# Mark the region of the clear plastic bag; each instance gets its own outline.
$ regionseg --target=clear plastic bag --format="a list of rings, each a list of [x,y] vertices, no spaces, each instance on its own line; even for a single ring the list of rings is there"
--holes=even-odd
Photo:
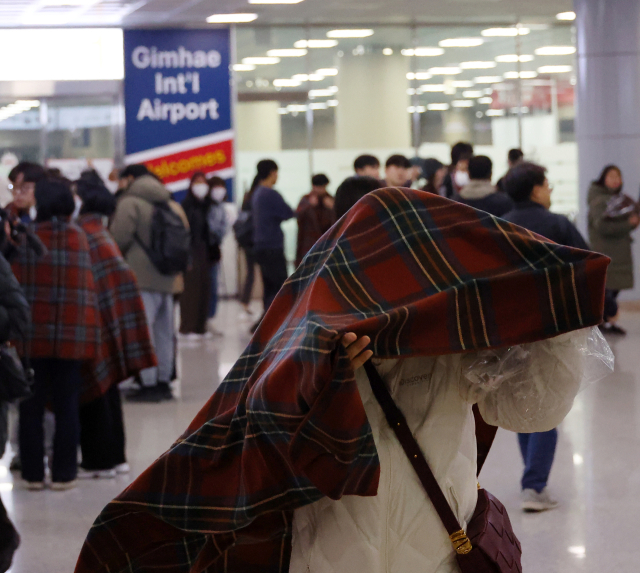
[[[492,412],[502,427],[534,425],[546,419],[563,418],[570,409],[577,393],[608,376],[614,370],[614,355],[598,328],[596,327],[570,333],[538,342],[494,350],[488,350],[466,355],[461,358],[463,384],[478,403]]]

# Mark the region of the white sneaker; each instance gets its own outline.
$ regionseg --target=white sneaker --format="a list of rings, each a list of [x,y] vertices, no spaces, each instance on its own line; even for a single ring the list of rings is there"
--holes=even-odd
[[[73,489],[77,486],[77,480],[71,480],[73,481],[61,482],[51,482],[51,489],[54,491],[65,491]]]
[[[114,467],[115,471],[118,475],[122,475],[130,473],[130,468],[129,464],[125,462]]]
[[[221,337],[225,335],[215,327],[215,319],[209,319],[207,322],[207,332],[211,334],[212,336],[217,337]]]
[[[45,485],[44,482],[34,482],[24,481],[24,485],[27,490],[30,491],[40,491],[44,490]]]
[[[78,468],[77,478],[82,480],[89,479],[112,479],[116,477],[116,469],[100,470],[87,470],[82,468]]]
[[[539,493],[532,489],[525,489],[522,493],[522,509],[526,512],[540,512],[550,510],[556,508],[559,503],[551,498],[546,488],[540,493]]]

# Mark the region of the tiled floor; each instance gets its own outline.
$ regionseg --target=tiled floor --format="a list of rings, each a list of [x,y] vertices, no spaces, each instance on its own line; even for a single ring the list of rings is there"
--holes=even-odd
[[[640,547],[635,540],[640,512],[640,338],[640,313],[626,313],[622,323],[629,328],[629,337],[611,341],[618,361],[615,374],[580,394],[573,410],[563,425],[550,488],[561,504],[557,510],[543,514],[525,515],[519,511],[519,481],[522,465],[514,435],[501,430],[480,482],[505,503],[524,550],[524,572],[529,573],[569,573],[637,572],[640,559]],[[193,344],[180,344],[181,385],[178,389],[179,399],[174,402],[155,405],[125,405],[128,442],[128,456],[133,470],[131,476],[109,481],[90,481],[69,492],[28,492],[15,485],[5,467],[0,466],[0,489],[3,500],[14,518],[23,540],[11,571],[15,573],[71,573],[86,533],[100,509],[173,442],[208,398],[249,340],[247,333],[249,323],[238,319],[239,307],[231,302],[222,305],[220,327],[227,333],[224,338]]]

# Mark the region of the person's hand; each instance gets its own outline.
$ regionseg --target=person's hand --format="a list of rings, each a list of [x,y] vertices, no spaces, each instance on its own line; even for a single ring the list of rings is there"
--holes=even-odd
[[[342,339],[342,343],[346,350],[354,371],[363,366],[365,362],[373,356],[373,352],[369,350],[365,350],[371,341],[369,337],[365,336],[359,339],[355,333],[346,333]]]
[[[630,225],[634,228],[637,228],[640,224],[640,216],[637,214],[633,214],[629,217],[629,221]]]
[[[323,199],[323,203],[324,207],[330,210],[334,208],[335,201],[333,197],[329,195],[325,195]]]
[[[318,207],[319,203],[319,199],[317,195],[313,194],[311,194],[308,199],[310,206],[315,208]]]

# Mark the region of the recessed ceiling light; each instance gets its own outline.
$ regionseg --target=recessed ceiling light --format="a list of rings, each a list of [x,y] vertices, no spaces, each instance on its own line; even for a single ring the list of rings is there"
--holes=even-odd
[[[498,65],[493,61],[469,61],[467,62],[463,62],[459,65],[461,69],[489,69],[494,68]]]
[[[476,98],[480,98],[484,95],[482,91],[480,90],[471,90],[467,91],[464,91],[462,95],[463,95],[464,98],[470,98],[468,99]]]
[[[479,76],[481,77],[476,77],[475,80],[474,80],[476,84],[486,84],[501,83],[504,79],[500,76]]]
[[[310,90],[309,92],[309,96],[310,98],[321,97],[330,97],[334,95],[335,93],[333,90],[329,89],[317,89],[315,90]]]
[[[327,32],[327,38],[363,38],[372,36],[374,34],[374,30],[370,29],[338,29]]]
[[[486,29],[481,32],[481,35],[485,37],[514,37],[520,35],[527,35],[530,33],[530,29],[525,27],[504,27],[500,28],[494,28]]]
[[[248,58],[243,58],[242,63],[246,65],[272,65],[280,63],[280,58],[276,57],[246,57]]]
[[[339,44],[337,40],[323,39],[318,40],[300,40],[294,43],[294,48],[309,48],[313,49],[326,48],[330,48],[335,47]]]
[[[576,48],[573,46],[548,46],[539,48],[534,51],[535,55],[546,56],[551,56],[570,55],[576,53]]]
[[[450,104],[454,107],[461,108],[469,108],[474,106],[474,102],[469,100],[455,100]]]
[[[449,110],[450,107],[448,103],[433,103],[427,105],[427,109],[430,111],[445,111]]]
[[[474,86],[474,82],[470,80],[456,80],[451,82],[452,87],[464,89],[466,88],[470,88]]]
[[[205,20],[209,23],[218,24],[247,23],[252,22],[258,18],[258,14],[244,13],[236,13],[234,14],[215,14],[210,16]]]
[[[444,84],[427,84],[420,86],[420,90],[424,93],[428,93],[432,92],[435,93],[444,92],[446,88]]]
[[[388,56],[394,55],[392,54],[394,53],[393,49],[389,48],[384,48],[383,51],[383,55]]]
[[[508,72],[504,74],[504,79],[533,79],[537,77],[538,73],[534,71],[524,71],[519,73],[516,71],[511,71],[513,72]]]
[[[561,21],[574,21],[576,18],[576,13],[572,11],[567,11],[569,12],[564,12],[556,14],[556,18]]]
[[[293,57],[301,57],[307,55],[308,51],[305,49],[298,49],[295,48],[291,49],[273,49],[267,51],[267,56],[270,57],[282,58]]]
[[[483,44],[484,40],[481,38],[466,37],[464,38],[458,38],[446,39],[439,42],[439,46],[444,48],[449,47],[477,47]]]
[[[254,71],[257,67],[254,65],[240,64],[236,64],[233,66],[233,70],[239,72],[247,72]]]
[[[338,74],[338,69],[336,68],[324,68],[316,70],[316,73],[327,77],[333,76],[337,76]]]
[[[538,67],[538,71],[540,74],[563,73],[573,72],[573,67],[570,65],[550,65],[546,66]]]
[[[494,117],[503,116],[505,115],[505,111],[501,109],[490,109],[485,112],[485,115],[488,116]]]
[[[519,56],[515,54],[506,54],[508,55],[503,55],[495,57],[495,61],[501,63],[516,63],[519,61],[522,63],[530,62],[535,59],[533,55],[523,55]]]
[[[301,84],[301,82],[297,80],[293,79],[276,79],[272,82],[274,87],[299,87]]]
[[[483,104],[487,104],[489,105],[493,103],[493,98],[491,97],[483,97],[479,99],[478,98],[478,103]]]
[[[449,66],[451,67],[434,67],[429,69],[429,73],[433,75],[456,75],[462,73],[462,70],[458,67]]]

